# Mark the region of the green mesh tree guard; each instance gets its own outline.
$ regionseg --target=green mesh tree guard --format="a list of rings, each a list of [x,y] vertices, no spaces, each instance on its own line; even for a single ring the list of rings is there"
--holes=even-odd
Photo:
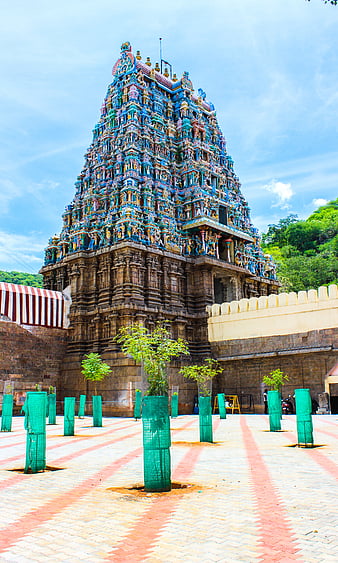
[[[12,427],[13,404],[13,395],[11,394],[4,394],[3,397],[2,410],[1,431],[5,431],[10,432]]]
[[[73,436],[74,434],[75,416],[75,397],[65,397],[64,402],[64,436]]]
[[[141,417],[141,409],[142,397],[142,393],[140,390],[136,390],[135,393],[134,415],[135,420],[136,419],[140,419]]]
[[[223,393],[221,393],[217,395],[218,403],[218,407],[219,411],[220,419],[226,419],[226,413],[225,398],[225,394]]]
[[[28,392],[26,398],[23,408],[25,415],[25,422],[24,426],[27,431],[26,452],[26,461],[24,470],[25,474],[29,472],[36,473],[39,471],[44,471],[46,467],[46,414],[47,396],[46,392]]]
[[[281,399],[280,394],[278,390],[272,390],[268,392],[268,409],[269,415],[270,431],[274,432],[275,431],[281,431]]]
[[[171,417],[173,418],[178,416],[178,394],[174,393],[171,398]]]
[[[78,418],[83,418],[85,415],[86,397],[86,395],[81,394],[79,400]]]
[[[143,446],[144,450],[144,486],[146,491],[153,492],[171,491],[171,469],[170,448],[171,444],[170,427],[170,422],[168,410],[168,397],[162,396],[145,396],[142,401]]]
[[[102,396],[98,395],[93,395],[92,398],[93,419],[93,427],[102,427]]]
[[[47,396],[48,402],[48,423],[51,424],[56,424],[56,394],[52,393]]]
[[[213,443],[212,413],[211,400],[211,396],[199,396],[198,402],[199,408],[199,424],[200,438],[200,442],[208,442]]]
[[[310,393],[309,389],[296,389],[295,391],[296,413],[297,423],[298,445],[313,446],[314,441],[313,438],[312,407],[312,402]]]

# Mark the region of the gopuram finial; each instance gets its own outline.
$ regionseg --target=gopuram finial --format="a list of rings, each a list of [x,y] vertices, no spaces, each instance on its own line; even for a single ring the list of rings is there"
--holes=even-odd
[[[124,52],[128,51],[131,52],[132,48],[131,49],[131,45],[129,41],[122,43],[121,48],[121,53]]]

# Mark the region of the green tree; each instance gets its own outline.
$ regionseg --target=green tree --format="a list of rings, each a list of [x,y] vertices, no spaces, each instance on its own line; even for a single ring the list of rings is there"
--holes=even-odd
[[[334,237],[321,245],[321,249],[323,252],[326,251],[331,252],[336,256],[338,256],[338,235],[335,235]]]
[[[337,283],[338,275],[337,267],[338,247],[338,198],[320,207],[305,220],[297,220],[295,216],[290,215],[285,219],[281,219],[277,225],[269,225],[267,233],[263,237],[263,250],[272,255],[277,265],[277,275],[282,284],[282,291],[294,291],[305,290],[332,283]]]
[[[210,388],[209,383],[217,374],[222,372],[224,370],[217,361],[210,358],[206,358],[203,365],[195,365],[185,366],[178,372],[186,378],[193,379],[197,383],[201,395],[206,396],[210,396]]]
[[[320,235],[322,230],[319,224],[311,222],[303,221],[299,221],[289,226],[288,227],[285,232],[285,239],[287,244],[293,246],[301,252],[305,252],[307,250],[314,249],[318,247],[320,243]]]
[[[279,369],[277,369],[272,371],[271,370],[270,374],[263,377],[263,382],[266,386],[271,387],[273,391],[274,390],[281,391],[282,386],[284,382],[289,380],[288,376],[283,372]]]
[[[140,324],[120,328],[116,340],[121,346],[123,353],[132,357],[138,363],[142,364],[147,375],[148,387],[147,395],[167,395],[168,390],[167,364],[173,358],[178,357],[183,354],[188,355],[189,353],[187,343],[181,339],[172,339],[168,330],[165,326],[158,324],[152,332],[149,332],[147,328]]]
[[[320,242],[323,243],[332,239],[338,234],[338,198],[332,201],[325,205],[320,207],[308,217],[307,222],[312,225],[317,225],[321,231]]]
[[[280,246],[286,243],[285,234],[286,231],[289,226],[290,225],[298,221],[298,216],[294,214],[289,214],[286,218],[282,219],[276,224],[269,224],[267,233],[263,233],[262,237],[262,241],[264,245],[276,245]]]
[[[299,255],[291,256],[285,259],[279,264],[278,273],[282,286],[285,291],[298,291],[302,290],[315,289],[323,285],[328,285],[332,283],[337,283],[338,277],[338,263],[336,255],[332,252],[323,252],[313,256]]]
[[[97,395],[97,387],[96,383],[103,380],[105,376],[107,376],[112,371],[109,365],[103,362],[99,354],[95,353],[88,353],[84,358],[81,364],[82,369],[82,373],[86,379],[95,382],[95,395]]]
[[[43,287],[43,276],[39,274],[32,274],[20,272],[13,271],[7,272],[9,271],[0,271],[0,282],[12,283],[14,284],[31,286],[36,287]]]

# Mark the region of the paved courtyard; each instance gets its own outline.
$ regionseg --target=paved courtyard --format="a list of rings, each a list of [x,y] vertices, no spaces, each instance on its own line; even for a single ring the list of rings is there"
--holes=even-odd
[[[25,434],[22,417],[14,417],[12,433],[0,433],[0,476],[1,498],[0,523],[0,562],[26,563],[31,562],[147,562],[151,563],[202,562],[321,562],[338,561],[338,415],[313,416],[315,448],[290,447],[296,444],[296,416],[283,416],[282,432],[272,433],[268,432],[268,417],[264,415],[234,415],[222,421],[217,415],[213,416],[215,444],[199,443],[198,416],[181,416],[172,420],[172,481],[190,486],[161,494],[146,494],[134,487],[142,484],[142,426],[140,421],[120,418],[103,418],[103,428],[94,428],[90,417],[76,419],[75,436],[63,436],[63,417],[57,417],[57,425],[47,425],[47,466],[56,470],[30,475],[15,470],[23,470],[25,459]]]

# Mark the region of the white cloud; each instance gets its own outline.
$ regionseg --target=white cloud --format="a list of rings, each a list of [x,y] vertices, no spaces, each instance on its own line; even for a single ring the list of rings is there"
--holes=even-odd
[[[14,199],[22,195],[22,191],[20,187],[15,184],[12,180],[4,178],[0,178],[0,214],[4,214],[8,213],[9,207],[10,202]]]
[[[312,203],[316,208],[322,206],[326,205],[328,202],[328,200],[323,198],[312,199]]]
[[[11,233],[0,248],[1,269],[16,254],[35,268],[49,237],[58,230],[63,208],[73,198],[73,184],[83,165],[83,155],[91,140],[91,130],[99,115],[99,111],[110,77],[110,69],[118,57],[120,44],[129,39],[135,51],[140,48],[143,60],[149,55],[154,65],[159,55],[158,36],[163,37],[164,57],[174,65],[174,70],[179,76],[188,69],[195,88],[202,87],[216,107],[218,118],[243,185],[243,192],[253,210],[254,224],[265,230],[267,223],[276,222],[291,211],[305,217],[313,211],[316,199],[334,199],[337,193],[338,175],[337,116],[338,9],[326,6],[320,1],[268,0],[232,2],[210,0],[208,7],[217,17],[205,18],[205,0],[195,0],[194,8],[179,0],[158,4],[154,13],[153,1],[118,3],[107,0],[60,0],[47,6],[45,0],[34,0],[26,10],[27,0],[4,3],[0,25],[0,64],[4,87],[0,86],[1,123],[0,164],[0,215],[2,232]],[[36,226],[42,231],[39,251],[33,246],[39,237],[27,236]],[[111,21],[120,22],[111,35]],[[5,267],[18,270],[18,263]],[[20,242],[13,233],[25,237]]]
[[[271,207],[280,207],[283,209],[288,209],[289,207],[288,203],[294,194],[293,190],[291,188],[291,183],[285,183],[278,181],[272,180],[270,183],[264,186],[263,188],[277,196],[277,201]]]
[[[76,143],[72,143],[46,151],[36,151],[34,155],[30,155],[23,159],[18,159],[4,162],[0,164],[0,170],[7,172],[17,169],[31,163],[41,160],[48,159],[51,157],[56,156],[60,154],[67,153],[74,149],[83,148],[83,143],[78,142]]]
[[[10,212],[10,204],[15,199],[19,200],[25,198],[29,198],[26,202],[30,207],[31,214],[33,211],[33,201],[36,200],[46,207],[46,212],[51,198],[51,193],[59,187],[59,183],[51,180],[44,180],[41,182],[28,182],[24,179],[18,178],[14,182],[5,178],[0,178],[0,215],[5,216]]]
[[[293,178],[294,180],[298,177],[304,178],[304,176],[311,177],[316,174],[322,178],[321,184],[327,186],[328,176],[330,173],[330,179],[336,188],[337,182],[337,171],[338,153],[337,151],[322,153],[319,150],[317,153],[305,156],[301,158],[275,160],[268,162],[264,162],[263,166],[248,167],[247,174],[244,181],[242,172],[240,175],[242,181],[247,185],[265,182],[269,181],[271,177],[276,176],[280,178]],[[241,162],[239,163],[242,167],[246,164]],[[251,173],[254,169],[254,175]]]
[[[3,231],[0,231],[0,269],[10,271],[10,270],[21,271],[31,273],[36,273],[42,265],[43,250],[46,245],[46,240],[38,233],[30,233],[27,235],[20,235]]]

